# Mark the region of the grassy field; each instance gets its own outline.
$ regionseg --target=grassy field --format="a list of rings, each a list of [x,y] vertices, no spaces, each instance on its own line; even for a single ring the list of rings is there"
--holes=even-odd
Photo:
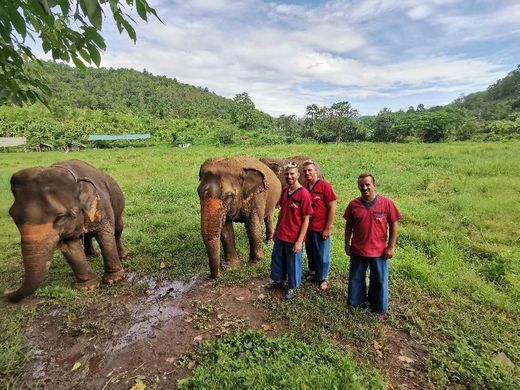
[[[354,387],[382,387],[382,376],[369,367],[375,352],[370,346],[374,339],[385,341],[384,327],[404,330],[427,348],[427,382],[439,388],[461,385],[470,388],[520,388],[520,228],[520,141],[498,143],[402,144],[289,145],[249,149],[238,148],[196,147],[177,149],[164,146],[64,153],[0,153],[0,290],[16,285],[22,277],[18,231],[8,215],[12,199],[8,180],[13,172],[25,167],[48,164],[70,158],[79,158],[89,162],[113,176],[124,190],[127,200],[125,242],[132,255],[124,267],[138,274],[170,279],[187,279],[196,274],[208,274],[206,255],[200,232],[199,201],[196,193],[199,166],[206,158],[219,155],[284,156],[307,154],[318,160],[339,198],[332,249],[332,285],[325,295],[305,286],[294,301],[266,300],[273,318],[288,321],[288,333],[279,339],[246,332],[208,344],[200,352],[200,364],[192,378],[182,383],[194,388],[210,379],[233,387],[238,383],[247,384],[247,378],[258,377],[258,383],[266,384],[283,376],[286,361],[296,355],[304,357],[310,367],[324,361],[330,362],[324,369],[330,386],[349,382]],[[348,262],[343,250],[343,212],[348,201],[358,195],[355,180],[360,171],[371,171],[379,182],[378,191],[393,199],[403,214],[396,255],[391,262],[390,316],[383,325],[365,311],[350,313],[346,310],[345,296]],[[24,327],[37,315],[57,304],[77,310],[84,294],[71,289],[72,280],[69,269],[61,255],[56,252],[47,282],[36,292],[45,302],[38,305],[8,305],[1,302],[0,338],[0,383],[12,383],[29,357],[24,346]],[[276,359],[271,366],[242,371],[234,376],[240,367],[214,369],[212,354],[232,356],[237,344],[247,345],[261,357],[268,345],[277,345]],[[266,261],[257,265],[226,273],[220,283],[244,283],[255,277],[269,275]],[[315,369],[287,370],[297,379],[290,387],[317,387]],[[238,250],[244,259],[248,254],[243,226],[237,226]],[[501,352],[515,365],[510,367],[496,359]],[[96,297],[113,292],[105,286],[89,296]],[[131,293],[132,285],[116,287],[119,293]],[[100,275],[103,269],[98,261],[96,270]]]

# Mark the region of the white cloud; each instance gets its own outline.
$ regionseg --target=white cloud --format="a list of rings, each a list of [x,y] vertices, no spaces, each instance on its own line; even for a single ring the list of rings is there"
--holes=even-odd
[[[456,97],[461,93],[483,88],[510,70],[499,59],[466,50],[463,40],[466,34],[472,39],[492,39],[515,34],[510,25],[507,30],[500,26],[520,19],[520,5],[501,0],[487,19],[482,18],[488,9],[476,9],[467,15],[455,0],[431,0],[418,3],[414,0],[370,0],[330,1],[321,6],[294,5],[277,2],[266,3],[250,1],[202,0],[172,3],[164,0],[155,4],[165,24],[154,21],[137,25],[138,41],[136,46],[129,44],[127,36],[121,37],[109,25],[106,34],[109,48],[102,61],[102,66],[145,68],[152,73],[176,77],[179,81],[205,87],[229,98],[244,91],[249,93],[257,107],[272,114],[303,114],[308,104],[329,104],[341,100],[349,100],[363,112],[364,107],[371,107],[369,99],[410,98],[409,106],[419,104],[411,100],[426,94],[444,99],[451,93]]]

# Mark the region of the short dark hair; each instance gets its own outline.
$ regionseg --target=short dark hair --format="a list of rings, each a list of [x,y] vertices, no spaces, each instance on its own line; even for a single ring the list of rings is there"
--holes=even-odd
[[[367,172],[363,172],[358,176],[357,181],[359,181],[361,179],[368,177],[370,177],[371,178],[374,185],[376,185],[376,181],[374,177],[371,173]]]

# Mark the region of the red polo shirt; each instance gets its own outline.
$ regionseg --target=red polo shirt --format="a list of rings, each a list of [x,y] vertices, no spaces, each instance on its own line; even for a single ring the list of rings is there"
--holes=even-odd
[[[297,240],[303,220],[304,216],[313,214],[310,195],[308,191],[302,186],[290,195],[288,193],[288,187],[283,189],[279,202],[281,209],[279,215],[275,233],[275,237],[283,241],[291,243],[295,243]]]
[[[399,220],[401,216],[397,208],[391,200],[378,194],[370,206],[366,204],[360,198],[356,198],[349,203],[343,217],[352,227],[353,231],[351,245],[351,252],[364,257],[382,257],[387,245],[387,238],[388,224]]]
[[[310,194],[314,213],[311,219],[308,230],[318,232],[322,232],[325,228],[328,211],[328,203],[337,199],[337,198],[330,183],[323,179],[319,179],[312,187],[309,182],[305,185]]]

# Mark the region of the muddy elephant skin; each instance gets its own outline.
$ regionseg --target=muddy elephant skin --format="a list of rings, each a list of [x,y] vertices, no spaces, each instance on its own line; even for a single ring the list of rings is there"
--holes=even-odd
[[[100,247],[104,262],[104,282],[110,284],[116,283],[124,279],[126,275],[119,260],[127,256],[121,240],[123,225],[122,215],[125,202],[123,193],[115,180],[103,172],[80,160],[69,160],[46,167],[29,168],[16,172],[11,178],[11,189],[15,199],[9,213],[20,231],[23,262],[25,270],[24,281],[18,289],[5,291],[4,296],[11,301],[18,301],[33,293],[46,277],[54,249],[59,248],[74,272],[77,288],[94,289],[100,285],[87,260],[87,256],[94,256],[95,252],[92,243],[92,238],[96,239]]]
[[[273,172],[265,165],[256,159],[248,157],[217,157],[206,160],[200,167],[198,193],[201,205],[201,232],[208,254],[211,277],[216,278],[220,275],[220,241],[223,246],[226,268],[235,268],[239,266],[239,259],[236,252],[233,222],[239,222],[244,223],[250,246],[249,262],[255,262],[263,258],[262,247],[262,221],[266,227],[266,241],[272,240],[274,228],[273,223],[273,213],[280,196],[281,184]]]
[[[323,178],[323,176],[320,167],[316,161],[312,158],[308,156],[295,156],[279,159],[264,157],[260,158],[260,161],[266,165],[275,173],[279,180],[283,189],[286,185],[284,174],[284,168],[287,163],[294,162],[298,164],[299,174],[299,181],[302,186],[305,182],[305,178],[303,172],[303,162],[310,160],[314,160],[316,169],[319,178]]]

